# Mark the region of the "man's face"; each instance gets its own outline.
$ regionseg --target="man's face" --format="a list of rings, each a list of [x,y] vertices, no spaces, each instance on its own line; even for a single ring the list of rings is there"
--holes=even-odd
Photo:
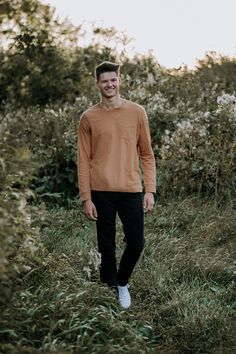
[[[100,92],[103,97],[110,98],[114,97],[119,94],[120,79],[119,78],[116,72],[104,72],[106,73],[102,73],[99,78],[99,81],[97,81],[97,86],[100,91]]]

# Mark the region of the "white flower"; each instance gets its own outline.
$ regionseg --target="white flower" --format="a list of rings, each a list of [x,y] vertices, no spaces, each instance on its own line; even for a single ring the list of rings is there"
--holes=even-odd
[[[177,128],[178,126],[179,130],[186,130],[190,131],[193,130],[193,127],[190,121],[186,120],[185,122],[184,120],[179,123],[177,123]]]
[[[208,110],[207,112],[203,112],[205,113],[203,114],[204,118],[208,118],[210,116],[210,112]]]
[[[217,104],[220,105],[224,105],[235,104],[236,102],[236,97],[234,95],[226,94],[221,95],[223,96],[218,96],[217,99]]]
[[[202,137],[206,135],[206,131],[205,127],[201,127],[199,130],[199,134],[201,138]]]
[[[148,73],[147,82],[149,85],[153,85],[155,83],[155,79],[152,73]]]

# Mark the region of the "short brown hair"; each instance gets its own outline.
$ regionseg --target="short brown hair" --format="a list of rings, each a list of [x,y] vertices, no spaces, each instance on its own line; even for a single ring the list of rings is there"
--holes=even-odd
[[[115,63],[107,61],[105,61],[103,62],[97,66],[96,65],[95,72],[96,80],[99,81],[100,75],[105,72],[116,72],[119,77],[120,65],[120,64]]]

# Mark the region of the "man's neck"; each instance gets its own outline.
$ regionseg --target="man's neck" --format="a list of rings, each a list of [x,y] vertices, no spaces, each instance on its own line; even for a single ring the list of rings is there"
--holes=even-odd
[[[115,97],[113,97],[109,99],[110,98],[102,97],[100,104],[101,107],[108,109],[117,108],[121,106],[123,102],[123,99],[119,96]]]

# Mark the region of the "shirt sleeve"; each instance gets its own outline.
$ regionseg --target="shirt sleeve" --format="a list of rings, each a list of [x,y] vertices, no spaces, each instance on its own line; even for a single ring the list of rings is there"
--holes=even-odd
[[[91,131],[89,123],[87,117],[84,115],[82,115],[80,121],[78,129],[78,165],[77,163],[78,171],[78,185],[80,197],[81,201],[90,200],[91,198],[90,173],[91,157]]]
[[[150,132],[147,114],[143,108],[140,114],[140,130],[138,142],[139,155],[141,160],[144,180],[145,192],[149,192],[156,193],[156,163],[154,154],[152,149],[151,142]]]

